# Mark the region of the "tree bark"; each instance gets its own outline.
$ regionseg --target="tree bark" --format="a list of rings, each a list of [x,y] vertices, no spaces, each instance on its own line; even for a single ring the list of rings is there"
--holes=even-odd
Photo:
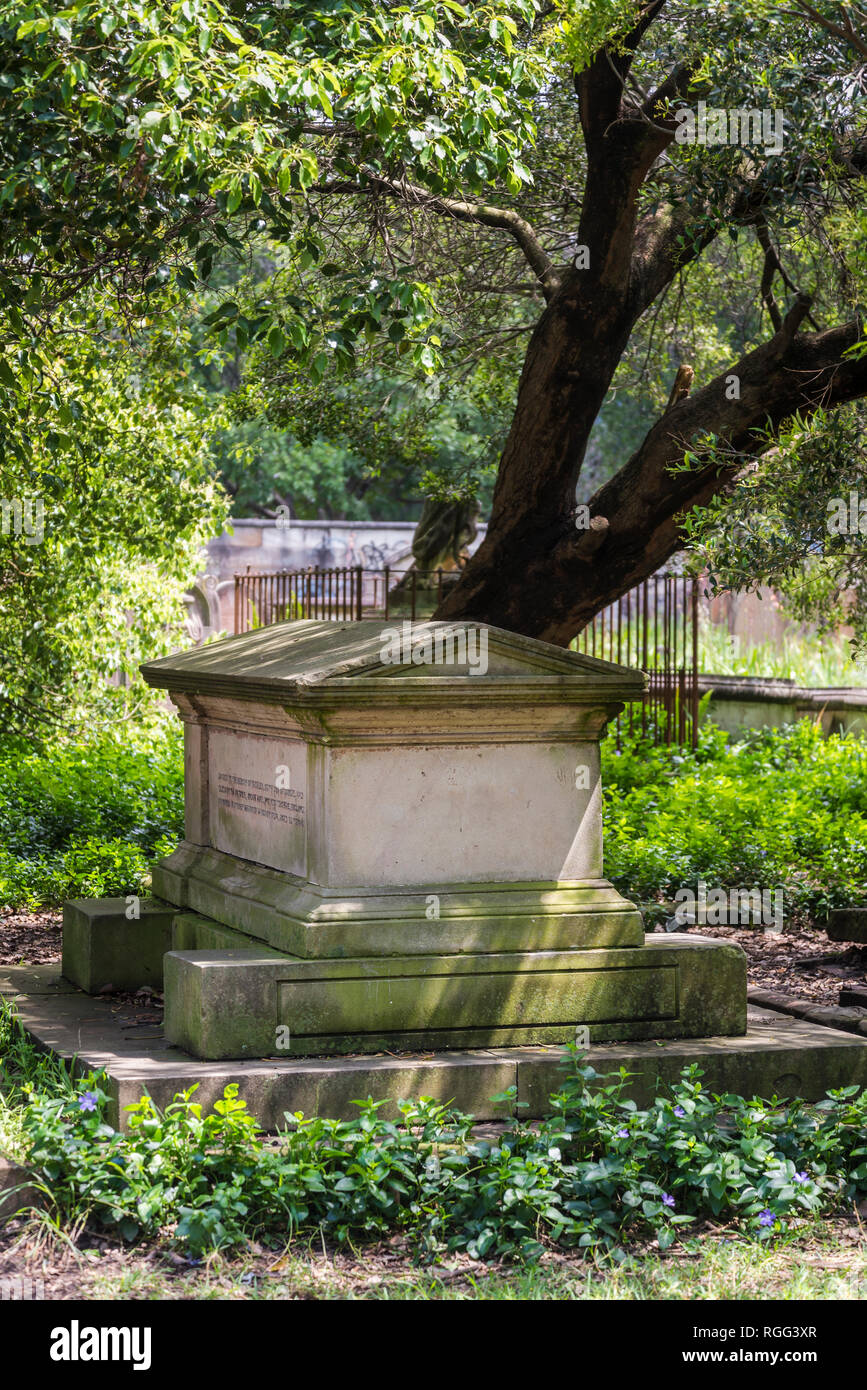
[[[547,529],[544,538],[535,533],[521,545],[522,569],[514,573],[515,532],[490,531],[461,579],[434,615],[443,618],[472,617],[565,646],[595,613],[663,565],[683,544],[679,518],[688,509],[702,505],[733,482],[748,455],[754,457],[772,446],[767,435],[798,411],[806,418],[819,407],[830,408],[867,395],[867,357],[844,359],[843,354],[859,340],[862,331],[855,321],[818,334],[799,334],[796,329],[810,308],[807,299],[799,298],[775,337],[666,412],[618,474],[589,500],[591,527],[578,531],[569,515]],[[681,464],[692,440],[710,433],[727,442],[733,464],[671,470]],[[733,375],[739,379],[740,399],[727,399],[727,385]]]

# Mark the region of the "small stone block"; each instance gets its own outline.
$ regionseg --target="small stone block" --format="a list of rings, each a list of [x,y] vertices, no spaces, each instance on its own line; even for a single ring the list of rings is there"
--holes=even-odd
[[[849,908],[845,909],[835,909],[830,912],[827,934],[830,940],[834,941],[867,944],[867,908]]]
[[[157,900],[144,898],[138,902],[138,917],[128,917],[129,903],[126,897],[69,900],[64,906],[62,970],[64,977],[88,993],[94,994],[110,987],[115,991],[132,991],[144,986],[162,990],[163,976],[163,955],[172,948],[172,921],[177,909]]]

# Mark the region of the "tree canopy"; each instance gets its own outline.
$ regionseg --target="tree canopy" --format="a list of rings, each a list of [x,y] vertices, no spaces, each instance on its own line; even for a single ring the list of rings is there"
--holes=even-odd
[[[120,341],[137,339],[142,314],[155,326],[165,305],[213,293],[204,326],[215,351],[229,344],[246,359],[233,415],[289,429],[311,418],[311,401],[346,432],[391,381],[411,404],[413,385],[479,400],[500,454],[487,538],[440,609],[566,643],[595,611],[689,543],[703,546],[719,574],[774,579],[807,560],[824,595],[861,582],[863,532],[839,544],[825,526],[830,487],[847,496],[862,474],[858,403],[867,393],[865,303],[867,14],[859,6],[789,0],[504,0],[504,4],[412,3],[156,3],[100,0],[64,8],[8,1],[0,7],[0,231],[0,399],[7,457],[25,478],[31,450],[15,415],[22,372],[37,403],[51,400],[50,365],[63,324],[85,304],[104,305]],[[472,493],[480,479],[450,459],[427,471],[427,492]],[[252,256],[265,245],[274,267],[254,275]],[[233,258],[240,272],[216,292],[219,269]],[[402,426],[378,414],[382,439]],[[816,457],[828,465],[817,487]]]

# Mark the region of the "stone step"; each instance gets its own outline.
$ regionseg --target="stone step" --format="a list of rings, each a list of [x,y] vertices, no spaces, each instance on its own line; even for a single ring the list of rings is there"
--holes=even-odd
[[[268,1131],[283,1126],[286,1112],[345,1118],[358,1113],[351,1101],[369,1096],[387,1101],[384,1113],[395,1118],[398,1101],[424,1095],[452,1102],[481,1121],[503,1119],[504,1105],[491,1099],[514,1085],[523,1118],[539,1119],[549,1110],[548,1097],[561,1084],[563,1051],[557,1046],[543,1046],[387,1055],[200,1062],[167,1043],[158,1025],[137,1022],[135,1006],[118,1007],[117,1000],[87,996],[60,978],[57,965],[0,968],[0,991],[14,1006],[25,1028],[39,1043],[74,1062],[81,1073],[104,1067],[113,1099],[113,1122],[124,1126],[124,1109],[147,1092],[161,1108],[181,1091],[197,1084],[196,1099],[207,1108],[220,1098],[227,1084],[238,1083],[240,1096]],[[601,1075],[615,1073],[622,1065],[630,1074],[626,1093],[642,1106],[652,1101],[657,1083],[675,1082],[684,1066],[695,1063],[703,1069],[705,1085],[714,1092],[820,1100],[829,1089],[851,1084],[867,1086],[867,1039],[757,1008],[751,1008],[744,1036],[591,1044],[585,1056]]]
[[[835,909],[830,912],[827,933],[830,940],[835,941],[867,944],[867,907],[857,908]]]

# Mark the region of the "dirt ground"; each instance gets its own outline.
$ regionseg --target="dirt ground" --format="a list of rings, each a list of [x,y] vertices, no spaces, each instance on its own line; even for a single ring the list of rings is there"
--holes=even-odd
[[[35,912],[16,912],[8,908],[0,908],[0,965],[43,964],[61,960],[62,917],[59,913],[47,911]]]
[[[628,1261],[619,1269],[575,1252],[547,1251],[531,1270],[499,1261],[475,1261],[463,1254],[447,1254],[431,1264],[418,1264],[403,1236],[359,1249],[329,1249],[318,1236],[275,1251],[250,1240],[246,1249],[194,1261],[172,1249],[167,1238],[149,1246],[129,1247],[90,1231],[61,1237],[32,1221],[13,1220],[0,1235],[0,1286],[8,1279],[32,1279],[35,1296],[51,1301],[76,1299],[137,1301],[248,1300],[302,1301],[413,1298],[568,1298],[712,1298],[864,1298],[867,1268],[863,1216],[860,1210],[802,1225],[774,1248],[760,1248],[732,1227],[707,1221],[690,1228],[687,1240],[661,1255],[654,1238],[631,1243]]]
[[[748,959],[748,985],[783,992],[795,998],[821,1004],[837,1004],[841,989],[855,987],[867,988],[867,949],[830,941],[824,931],[819,929],[796,929],[779,933],[765,932],[761,928],[704,926],[696,929],[697,933],[728,940],[742,947]],[[835,957],[829,961],[821,957]]]

